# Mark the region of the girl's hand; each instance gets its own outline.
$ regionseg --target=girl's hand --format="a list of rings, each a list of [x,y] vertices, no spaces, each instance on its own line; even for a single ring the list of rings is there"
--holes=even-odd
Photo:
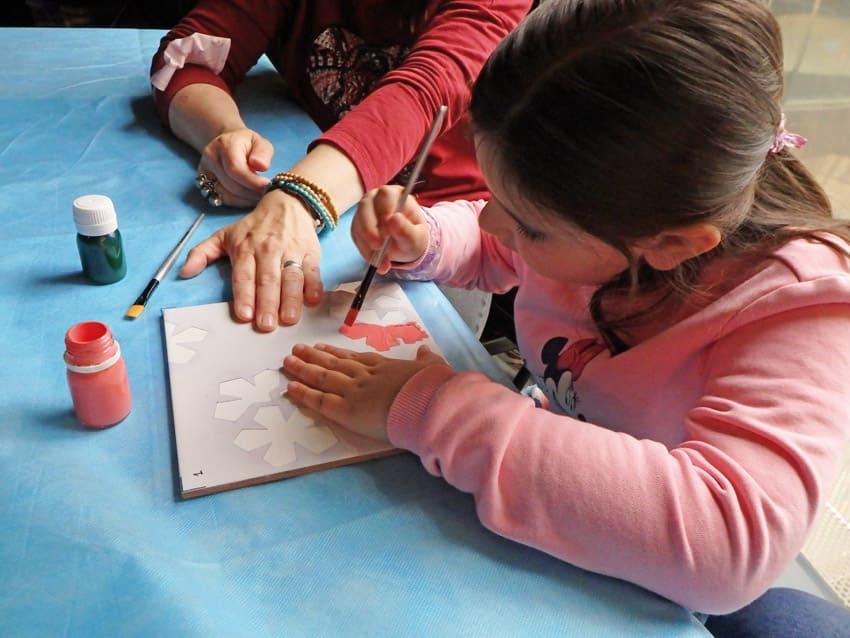
[[[273,144],[249,128],[242,127],[223,132],[215,137],[204,147],[198,167],[198,172],[217,179],[215,188],[221,197],[224,204],[235,207],[251,207],[257,204],[270,180],[256,173],[269,170],[274,152]]]
[[[378,274],[386,274],[391,268],[391,262],[411,262],[420,258],[427,248],[429,237],[428,225],[422,210],[413,197],[408,197],[401,213],[394,212],[403,189],[399,186],[384,186],[366,193],[359,203],[357,211],[352,223],[352,237],[356,246],[366,261],[370,262],[374,253],[382,247],[385,237],[389,236],[391,240],[384,260],[378,267]]]
[[[213,262],[226,255],[231,259],[234,312],[236,319],[247,322],[253,320],[258,330],[271,332],[280,324],[296,324],[300,318],[303,303],[312,306],[320,304],[323,293],[319,267],[320,247],[312,216],[297,199],[279,190],[274,190],[264,196],[256,208],[240,220],[219,230],[191,250],[180,272],[182,277],[193,277]],[[291,266],[283,269],[283,264],[290,259],[301,264],[301,268]]]
[[[299,344],[293,347],[292,354],[284,359],[284,369],[293,380],[287,387],[287,396],[298,406],[313,410],[325,418],[364,436],[387,441],[386,427],[389,410],[395,398],[405,383],[418,372],[428,366],[447,362],[425,346],[421,346],[414,361],[387,358],[374,353],[359,353],[323,344],[312,347]]]

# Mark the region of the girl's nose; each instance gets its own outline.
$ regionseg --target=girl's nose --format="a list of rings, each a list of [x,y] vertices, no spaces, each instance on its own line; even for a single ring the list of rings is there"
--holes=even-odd
[[[508,219],[505,213],[497,210],[497,208],[491,201],[482,209],[478,219],[479,227],[485,232],[496,237],[502,243],[510,249],[514,251],[511,229],[506,222],[513,221]]]
[[[494,210],[495,206],[492,202],[488,202],[483,208],[479,215],[478,222],[481,229],[490,234],[498,235],[497,228],[498,224],[496,222],[497,215]]]

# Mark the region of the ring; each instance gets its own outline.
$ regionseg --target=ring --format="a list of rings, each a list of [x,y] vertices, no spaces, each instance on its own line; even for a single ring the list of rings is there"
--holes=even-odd
[[[207,199],[208,203],[215,207],[220,207],[222,204],[222,199],[215,186],[218,181],[217,177],[203,173],[199,173],[195,180],[195,184],[203,197]]]
[[[283,264],[281,270],[291,267],[297,268],[303,272],[303,268],[301,263],[297,261],[293,260],[286,260]]]
[[[203,192],[203,189],[212,190],[214,186],[218,181],[217,177],[208,175],[204,173],[199,173],[195,180],[195,184],[197,188]]]

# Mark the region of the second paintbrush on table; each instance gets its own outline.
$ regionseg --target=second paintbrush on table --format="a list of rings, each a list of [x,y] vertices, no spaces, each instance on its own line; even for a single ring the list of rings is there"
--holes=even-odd
[[[205,214],[201,212],[177,244],[167,256],[145,288],[126,313],[126,317],[134,319],[140,316],[145,308],[146,304],[161,281],[168,273],[179,256],[181,251],[195,231],[205,218]]]

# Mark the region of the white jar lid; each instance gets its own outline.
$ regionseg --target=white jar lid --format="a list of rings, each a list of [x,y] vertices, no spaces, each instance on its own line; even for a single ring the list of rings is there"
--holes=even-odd
[[[75,199],[73,203],[73,211],[75,224],[79,234],[87,236],[100,236],[109,234],[118,229],[117,217],[113,203],[109,197],[102,195],[85,195]]]

